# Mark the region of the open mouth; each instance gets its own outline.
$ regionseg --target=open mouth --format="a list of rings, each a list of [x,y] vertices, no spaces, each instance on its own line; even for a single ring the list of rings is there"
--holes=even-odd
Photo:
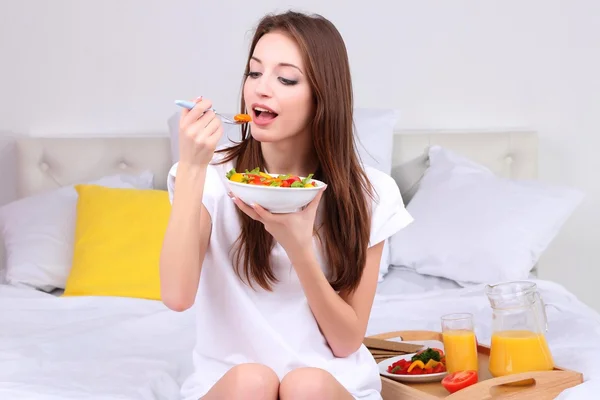
[[[271,121],[275,119],[278,115],[278,114],[270,110],[260,107],[254,107],[253,110],[255,118],[254,117],[255,122],[259,122],[257,123],[263,122],[263,123]]]

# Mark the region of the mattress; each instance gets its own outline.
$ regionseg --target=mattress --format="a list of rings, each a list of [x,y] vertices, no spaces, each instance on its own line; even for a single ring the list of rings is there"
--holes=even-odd
[[[193,310],[179,313],[168,310],[160,301],[109,297],[60,297],[30,289],[0,285],[0,399],[20,400],[24,399],[47,400],[91,399],[172,400],[179,399],[179,388],[192,366],[191,354],[194,343],[194,325]],[[471,312],[475,315],[476,331],[480,342],[490,344],[491,311],[481,285],[464,288],[433,277],[419,277],[409,270],[394,268],[378,289],[366,335],[398,330],[440,330],[440,315],[451,312]],[[549,329],[547,336],[556,364],[585,373],[585,383],[562,393],[560,399],[590,399],[600,392],[600,315],[583,304],[558,284],[537,280],[541,293],[548,304]]]

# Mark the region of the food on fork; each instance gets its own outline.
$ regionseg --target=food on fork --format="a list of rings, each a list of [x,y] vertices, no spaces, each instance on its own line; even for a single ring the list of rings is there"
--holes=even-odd
[[[242,122],[247,123],[252,121],[252,119],[250,115],[246,114],[236,114],[234,117],[234,121],[238,122]]]
[[[242,183],[252,185],[276,187],[299,188],[312,188],[316,187],[312,179],[313,173],[304,178],[294,175],[271,175],[261,171],[258,167],[250,171],[246,170],[244,173],[237,172],[233,167],[226,175],[227,179],[233,182]]]

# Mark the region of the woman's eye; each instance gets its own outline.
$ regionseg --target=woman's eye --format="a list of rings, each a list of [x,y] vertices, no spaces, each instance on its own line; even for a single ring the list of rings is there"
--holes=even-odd
[[[293,85],[297,83],[297,81],[287,79],[283,78],[279,78],[280,82],[281,82],[285,85]]]
[[[249,72],[248,75],[249,77],[253,78],[257,78],[261,75],[260,74],[259,72]]]

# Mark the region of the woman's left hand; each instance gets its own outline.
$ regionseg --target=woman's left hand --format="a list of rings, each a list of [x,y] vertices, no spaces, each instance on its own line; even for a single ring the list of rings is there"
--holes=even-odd
[[[298,254],[307,249],[312,249],[312,244],[315,219],[317,210],[324,191],[326,188],[325,186],[304,209],[298,212],[282,214],[273,214],[258,205],[249,206],[239,199],[232,197],[233,200],[240,209],[251,218],[262,223],[265,228],[284,249],[290,257],[294,254]]]

